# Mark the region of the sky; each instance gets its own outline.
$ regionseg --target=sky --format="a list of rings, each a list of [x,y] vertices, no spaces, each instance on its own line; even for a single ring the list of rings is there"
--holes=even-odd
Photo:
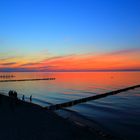
[[[0,71],[83,71],[106,70],[140,70],[140,0],[19,0],[4,0],[0,2]]]

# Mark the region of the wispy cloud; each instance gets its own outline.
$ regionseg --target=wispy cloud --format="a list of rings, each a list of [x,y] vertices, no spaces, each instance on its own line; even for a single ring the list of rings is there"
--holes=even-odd
[[[4,63],[0,64],[1,65],[8,66],[13,65],[18,63],[15,62],[12,62],[8,63]]]
[[[30,66],[39,65],[41,63],[28,63],[20,65],[21,66],[25,67],[23,66],[27,67],[25,66]]]
[[[140,52],[140,48],[128,48],[130,49],[125,49],[112,52],[106,54],[109,55],[120,55],[131,54],[135,53]]]
[[[11,68],[13,68],[32,71],[83,71],[102,70],[136,70],[140,69],[140,49],[129,49],[127,50],[121,50],[103,54],[96,54],[92,53],[88,54],[74,54],[61,56],[57,56],[46,58],[43,59],[35,62],[17,62],[9,62],[9,66],[7,61],[7,63],[3,63],[3,65],[8,66]]]

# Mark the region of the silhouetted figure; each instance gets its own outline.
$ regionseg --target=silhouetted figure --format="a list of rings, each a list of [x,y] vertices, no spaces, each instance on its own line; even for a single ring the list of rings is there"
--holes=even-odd
[[[13,97],[16,98],[17,98],[17,92],[15,90],[13,93]]]
[[[22,99],[24,102],[25,100],[25,96],[23,94]]]
[[[32,102],[32,94],[30,97],[30,102]]]
[[[17,92],[15,91],[10,90],[8,94],[9,94],[9,97],[17,98]]]
[[[10,90],[8,94],[9,94],[10,100],[10,106],[13,111],[14,111],[14,109],[18,102],[17,97],[17,92],[12,90]]]
[[[10,98],[12,95],[13,91],[11,89],[8,94]]]
[[[14,92],[15,91],[11,90],[9,92],[9,97],[14,97]]]

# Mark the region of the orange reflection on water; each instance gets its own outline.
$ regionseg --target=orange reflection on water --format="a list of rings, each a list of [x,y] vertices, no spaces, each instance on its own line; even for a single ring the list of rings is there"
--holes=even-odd
[[[82,90],[83,89],[87,88],[87,90],[92,90],[95,88],[103,88],[108,89],[115,88],[126,87],[132,85],[140,84],[140,78],[139,80],[140,72],[79,72],[81,73],[73,72],[66,72],[64,73],[53,73],[53,76],[56,77],[56,81],[53,82],[57,83],[60,87],[66,87],[66,88],[70,87],[74,88],[74,87]]]
[[[96,92],[98,91],[97,89],[103,90],[102,89],[108,90],[115,89],[123,87],[125,87],[133,85],[140,84],[140,72],[60,72],[46,73],[44,72],[38,73],[32,72],[34,73],[23,73],[19,72],[21,73],[13,73],[16,77],[13,78],[17,79],[38,78],[55,77],[56,79],[57,80],[49,81],[36,82],[37,84],[41,88],[47,87],[50,90],[60,91],[61,93],[61,89],[66,89],[65,94],[69,94],[70,92],[68,91],[67,93],[67,90],[77,90],[93,92],[96,88]],[[51,89],[49,88],[53,86],[53,88]]]

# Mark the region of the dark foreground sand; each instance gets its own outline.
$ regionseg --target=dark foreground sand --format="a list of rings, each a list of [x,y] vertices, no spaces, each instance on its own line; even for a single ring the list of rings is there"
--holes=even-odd
[[[95,133],[90,131],[86,128],[81,127],[67,120],[62,118],[54,113],[55,112],[48,111],[37,105],[20,101],[16,101],[11,98],[0,94],[0,140],[102,140],[107,139],[100,136],[95,132]]]

